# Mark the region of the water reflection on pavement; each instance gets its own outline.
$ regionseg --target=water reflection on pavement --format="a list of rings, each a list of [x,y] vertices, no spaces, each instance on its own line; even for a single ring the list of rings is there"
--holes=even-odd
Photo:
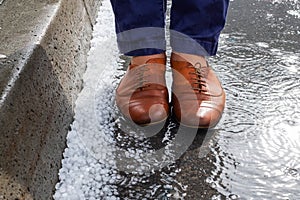
[[[166,167],[147,176],[135,177],[123,174],[126,184],[120,184],[119,193],[124,198],[131,198],[184,199],[299,199],[300,173],[300,114],[300,78],[299,74],[300,58],[300,28],[299,11],[300,5],[299,1],[255,1],[249,2],[241,0],[231,2],[227,26],[221,37],[218,55],[210,60],[213,67],[218,73],[227,93],[227,103],[222,122],[215,129],[209,131],[210,136],[207,143],[202,141],[206,138],[206,133],[198,133],[193,143],[184,155],[173,164]]]
[[[300,122],[300,82],[299,69],[300,63],[299,32],[300,21],[298,16],[290,14],[292,10],[299,11],[300,5],[298,1],[276,1],[272,2],[264,1],[256,1],[247,6],[245,1],[232,2],[231,17],[236,19],[230,21],[222,38],[218,57],[213,59],[226,89],[228,98],[224,121],[219,132],[217,142],[212,149],[213,153],[216,158],[214,163],[216,167],[208,181],[216,186],[217,191],[226,196],[237,194],[242,199],[299,199],[300,171]],[[235,18],[239,12],[241,17]]]
[[[106,25],[112,21],[112,14],[108,0],[103,2],[100,24],[92,46],[90,57],[100,57],[101,63],[108,66],[101,77],[97,70],[98,59],[90,58],[85,88],[77,101],[75,119],[68,137],[68,147],[65,152],[60,177],[61,182],[57,184],[56,199],[190,199],[194,200],[219,199],[285,199],[293,200],[300,199],[299,189],[300,183],[300,71],[300,17],[300,2],[296,0],[233,0],[231,4],[226,28],[221,36],[218,55],[208,60],[220,77],[227,95],[226,107],[222,119],[215,129],[207,130],[199,130],[183,128],[170,117],[161,131],[157,134],[151,134],[141,127],[133,127],[117,113],[114,104],[114,91],[128,64],[128,59],[121,57],[119,64],[115,63],[118,55],[114,37],[110,38],[114,33],[111,27]],[[167,77],[169,87],[171,83],[171,72],[168,68]],[[118,69],[112,69],[111,65],[119,65]],[[149,134],[144,137],[143,133]]]

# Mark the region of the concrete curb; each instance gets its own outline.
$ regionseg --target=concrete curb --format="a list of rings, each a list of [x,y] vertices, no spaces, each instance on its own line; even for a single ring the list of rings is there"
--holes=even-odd
[[[40,2],[23,0],[15,1],[6,0],[0,6],[0,132],[0,199],[51,199],[58,179],[58,171],[61,166],[62,153],[66,146],[66,137],[70,124],[73,119],[73,105],[82,86],[82,76],[86,67],[86,60],[92,33],[92,28],[96,18],[97,11],[100,6],[100,0],[84,0],[80,1],[64,0],[49,0]]]

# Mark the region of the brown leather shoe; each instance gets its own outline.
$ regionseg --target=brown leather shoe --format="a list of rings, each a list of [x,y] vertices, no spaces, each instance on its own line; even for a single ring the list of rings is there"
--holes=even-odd
[[[221,118],[225,103],[225,93],[220,82],[215,74],[206,61],[201,66],[200,62],[196,62],[194,65],[189,62],[177,54],[172,53],[171,64],[173,76],[172,95],[172,99],[173,109],[175,116],[183,125],[196,128],[210,128],[215,126]]]
[[[156,55],[135,57],[135,60],[132,60],[125,75],[121,81],[116,91],[116,103],[119,109],[124,116],[139,125],[150,125],[160,123],[167,119],[169,112],[168,93],[165,80],[166,62],[166,58],[164,54],[160,54]]]

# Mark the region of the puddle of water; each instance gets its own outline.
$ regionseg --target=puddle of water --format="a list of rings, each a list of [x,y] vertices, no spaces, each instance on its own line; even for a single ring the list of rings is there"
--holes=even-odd
[[[216,57],[210,58],[210,62],[219,75],[227,94],[227,102],[222,121],[215,129],[194,131],[189,129],[182,130],[183,138],[178,132],[180,126],[170,117],[165,126],[153,131],[160,133],[145,138],[146,130],[140,127],[132,127],[116,112],[113,93],[128,64],[128,58],[118,58],[113,29],[107,26],[113,19],[109,2],[104,0],[91,48],[87,73],[85,77],[85,86],[76,104],[75,120],[68,137],[68,147],[64,154],[63,167],[60,171],[60,182],[56,187],[55,199],[254,199],[299,199],[300,167],[300,116],[299,35],[294,34],[295,29],[300,26],[299,22],[278,14],[276,9],[281,7],[281,14],[298,6],[298,1],[288,3],[284,1],[254,1],[253,4],[256,9],[252,20],[266,25],[265,32],[254,33],[256,24],[251,23],[254,27],[243,26],[229,20],[229,26],[221,36],[219,52]],[[184,155],[177,156],[176,152],[182,147],[172,141],[178,139],[185,143],[191,134],[196,134]],[[249,3],[242,1],[232,1],[233,10]],[[171,74],[168,69],[167,76],[168,87],[171,83]],[[155,153],[162,149],[160,156],[146,156]],[[260,18],[266,14],[266,18]]]
[[[299,40],[292,41],[287,49],[283,46],[279,47],[274,43],[278,41],[277,37],[261,37],[259,43],[247,34],[239,34],[230,31],[221,38],[221,46],[218,57],[212,59],[217,64],[217,68],[221,73],[221,77],[227,92],[228,101],[222,129],[219,133],[217,142],[212,148],[216,157],[215,167],[209,181],[215,184],[218,191],[228,197],[234,193],[238,199],[300,199],[298,189],[300,181],[299,174],[300,166],[298,162],[300,158],[300,84],[299,67],[300,61],[299,56],[300,50],[297,44]],[[281,24],[286,23],[283,29],[292,29],[300,26],[299,21],[290,25],[289,18],[285,18]],[[230,63],[235,63],[229,71],[227,67],[221,67]],[[274,21],[281,18],[277,16],[269,20]],[[272,32],[279,31],[275,25]],[[290,7],[300,6],[293,3]],[[288,10],[287,2],[283,2],[286,6]],[[265,21],[267,27],[270,22]],[[244,32],[248,29],[239,31]],[[298,34],[296,38],[300,39]]]
[[[237,46],[226,39],[223,42],[219,57],[214,59],[221,69],[224,86],[227,90],[228,101],[223,124],[218,136],[217,144],[212,148],[217,158],[211,179],[217,186],[217,190],[226,196],[236,194],[242,199],[299,199],[298,187],[300,182],[299,175],[300,166],[297,161],[300,157],[300,97],[299,58],[299,52],[272,51],[267,44],[257,46],[251,45],[251,40],[243,44],[239,41],[234,41],[241,46]],[[226,59],[239,63],[230,70],[222,69],[222,63],[226,64]],[[252,59],[245,56],[253,53]]]

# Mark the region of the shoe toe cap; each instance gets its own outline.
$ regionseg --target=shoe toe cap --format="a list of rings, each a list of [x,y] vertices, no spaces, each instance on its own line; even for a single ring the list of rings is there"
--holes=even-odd
[[[221,112],[218,110],[213,108],[205,107],[200,107],[197,112],[196,114],[196,118],[199,119],[199,127],[205,127],[210,128],[208,127],[213,127],[217,124],[221,117]]]
[[[182,113],[180,121],[181,121],[181,123],[187,126],[201,128],[209,128],[213,127],[217,124],[221,117],[222,113],[218,110],[213,108],[207,107],[201,107],[197,110],[196,108],[195,110],[183,113]]]
[[[132,120],[134,122],[138,124],[150,124],[160,122],[164,120],[168,117],[168,108],[166,108],[166,106],[162,104],[155,104],[151,105],[139,105],[131,106],[129,109],[130,117]]]

